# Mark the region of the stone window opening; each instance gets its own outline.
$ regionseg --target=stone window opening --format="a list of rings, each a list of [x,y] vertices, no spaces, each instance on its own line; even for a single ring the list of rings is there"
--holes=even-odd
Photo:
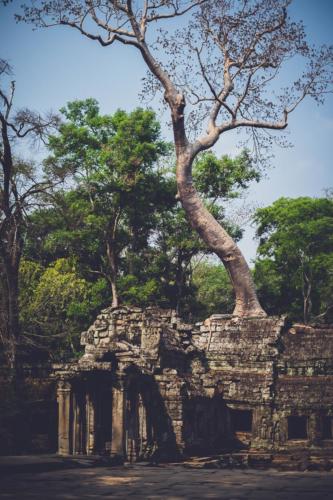
[[[308,438],[308,418],[305,416],[289,416],[288,419],[288,440],[303,440]]]
[[[322,438],[332,440],[333,438],[333,434],[332,430],[333,424],[333,417],[331,416],[324,416],[322,422]]]
[[[239,433],[237,432],[246,433],[251,433],[252,431],[252,410],[230,409],[231,417],[231,421],[234,432]]]

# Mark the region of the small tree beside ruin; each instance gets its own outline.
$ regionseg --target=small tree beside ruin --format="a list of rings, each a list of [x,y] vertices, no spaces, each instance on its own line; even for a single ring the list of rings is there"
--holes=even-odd
[[[19,266],[23,250],[28,214],[33,206],[38,205],[38,198],[52,186],[50,182],[38,178],[35,165],[18,157],[16,153],[17,141],[21,142],[28,138],[42,140],[48,132],[58,124],[58,118],[51,114],[44,117],[37,113],[26,108],[14,110],[15,80],[7,81],[12,75],[12,71],[7,61],[0,59],[0,341],[4,349],[6,360],[14,375],[17,361],[17,348],[20,333],[19,316]]]
[[[234,288],[236,300],[234,314],[240,316],[266,316],[257,299],[251,274],[245,259],[234,241],[206,209],[192,182],[192,163],[199,153],[214,146],[221,136],[232,130],[244,128],[250,132],[257,152],[265,145],[265,132],[285,130],[290,115],[305,97],[309,96],[321,103],[326,93],[332,91],[333,47],[322,47],[316,50],[307,43],[302,23],[293,22],[288,15],[289,0],[148,0],[142,1],[126,0],[60,0],[56,2],[47,1],[27,3],[18,19],[43,27],[62,25],[71,27],[105,47],[117,42],[134,47],[139,51],[153,78],[147,80],[146,91],[163,90],[165,100],[170,109],[177,160],[177,176],[178,196],[190,222],[211,250],[220,257],[228,272]],[[305,60],[299,79],[280,92],[275,89],[282,67],[292,59],[299,63],[301,58]],[[194,139],[190,139],[188,130],[205,121],[206,130],[200,130]],[[171,24],[166,24],[168,31],[157,29],[171,20],[182,17],[181,29],[175,29]],[[269,144],[272,138],[266,135]]]

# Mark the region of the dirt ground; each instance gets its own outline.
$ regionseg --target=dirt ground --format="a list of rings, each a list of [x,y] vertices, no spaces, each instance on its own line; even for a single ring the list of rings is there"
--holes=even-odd
[[[122,499],[147,499],[151,500],[206,499],[218,499],[239,500],[243,499],[264,500],[297,500],[333,500],[333,472],[280,472],[272,470],[261,471],[248,469],[242,470],[202,469],[189,468],[182,464],[153,466],[136,464],[116,467],[94,467],[74,468],[63,470],[52,470],[41,472],[4,471],[0,480],[0,499],[34,500],[73,499],[99,499],[103,498]]]

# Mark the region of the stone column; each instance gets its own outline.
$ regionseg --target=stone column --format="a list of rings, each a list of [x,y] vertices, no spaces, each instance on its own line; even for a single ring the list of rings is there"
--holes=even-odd
[[[308,420],[308,438],[310,446],[318,446],[320,442],[320,438],[321,436],[319,430],[319,423],[318,421],[319,419],[316,413],[314,413],[309,415]]]
[[[184,403],[182,392],[184,385],[177,375],[177,371],[173,369],[163,369],[165,383],[165,399],[164,404],[171,421],[172,427],[168,429],[168,436],[165,436],[166,442],[164,443],[166,447],[166,453],[170,454],[170,458],[179,454],[182,454],[185,446],[184,439],[184,415],[183,411]],[[175,443],[173,443],[173,435],[174,433]]]
[[[84,453],[83,444],[83,414],[82,395],[77,390],[73,394],[73,454],[80,454]]]
[[[58,453],[61,455],[69,455],[72,453],[71,440],[72,410],[71,405],[72,401],[72,392],[71,385],[69,381],[59,380],[57,390],[58,412]]]
[[[86,451],[87,455],[91,455],[95,453],[96,441],[96,429],[95,400],[93,390],[89,383],[87,390],[86,397]]]
[[[143,456],[144,452],[147,447],[148,436],[147,435],[147,412],[143,402],[142,396],[140,394],[139,396],[138,418],[139,434],[139,440],[140,438],[139,447],[139,456]]]
[[[112,434],[111,455],[120,457],[125,458],[126,453],[125,444],[125,404],[126,400],[124,382],[123,380],[118,380],[115,384],[112,389]]]

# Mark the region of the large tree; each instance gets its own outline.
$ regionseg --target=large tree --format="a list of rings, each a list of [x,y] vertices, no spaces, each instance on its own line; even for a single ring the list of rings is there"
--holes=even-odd
[[[49,235],[48,242],[66,251],[61,256],[76,255],[80,254],[90,271],[102,275],[110,284],[112,292],[112,306],[117,307],[119,303],[117,282],[121,255],[127,254],[127,259],[130,263],[139,252],[147,246],[147,241],[155,224],[156,212],[175,203],[172,195],[170,182],[162,177],[157,167],[158,159],[162,162],[169,151],[169,145],[160,139],[160,126],[153,112],[139,108],[130,113],[119,110],[113,115],[101,115],[97,103],[93,98],[82,101],[73,101],[61,110],[67,120],[60,126],[59,134],[49,138],[48,146],[52,155],[45,161],[47,172],[56,179],[65,179],[73,190],[58,195],[57,199],[53,198],[54,207],[58,213],[58,221],[62,225]],[[129,273],[133,273],[130,265]]]
[[[0,277],[0,305],[1,311],[0,338],[3,345],[9,366],[14,370],[16,365],[16,353],[20,330],[19,323],[19,266],[23,248],[28,215],[32,207],[37,203],[41,194],[50,187],[50,182],[39,179],[36,170],[31,162],[24,161],[15,156],[15,148],[18,141],[22,142],[26,138],[43,139],[49,130],[58,124],[57,116],[51,115],[43,117],[39,114],[25,108],[17,111],[13,109],[13,102],[15,90],[15,81],[7,81],[12,73],[11,69],[6,61],[0,59],[0,129],[1,133],[0,144]]]
[[[325,47],[315,50],[308,45],[302,24],[293,22],[288,15],[289,0],[148,0],[144,1],[126,0],[77,0],[73,3],[67,0],[45,1],[28,3],[19,19],[41,27],[58,25],[69,26],[103,46],[119,43],[131,46],[138,50],[153,77],[152,81],[148,80],[147,89],[162,88],[165,100],[170,109],[177,159],[177,177],[178,195],[190,222],[206,243],[221,259],[228,271],[235,291],[236,302],[234,314],[239,316],[266,315],[258,301],[249,268],[237,245],[206,208],[193,185],[192,176],[192,162],[199,153],[214,146],[220,137],[231,130],[243,128],[251,131],[257,148],[262,144],[262,131],[285,129],[290,114],[307,95],[319,101],[330,90],[333,53],[332,47]],[[290,58],[304,58],[307,63],[300,71],[300,78],[288,88],[280,92],[276,91],[276,80],[284,63],[290,63]],[[183,15],[183,22],[180,30],[158,31],[155,27]],[[203,118],[207,119],[206,129],[200,132],[191,140],[188,131],[187,117],[193,123],[202,123]]]
[[[332,317],[333,305],[332,295],[333,291],[333,200],[328,198],[316,198],[303,197],[294,199],[286,198],[280,198],[270,206],[257,210],[255,220],[258,225],[257,234],[259,239],[258,256],[255,265],[255,277],[260,295],[269,312],[274,314],[289,313],[293,318],[301,319],[306,323],[315,316],[326,318]]]
[[[237,223],[233,223],[226,215],[225,207],[228,201],[242,196],[252,181],[259,181],[262,171],[254,164],[248,151],[244,150],[235,159],[225,155],[219,158],[211,152],[205,152],[198,156],[193,165],[193,179],[198,193],[205,201],[205,207],[211,214],[228,232],[237,241],[242,237],[242,231]],[[156,242],[157,258],[168,269],[170,278],[174,283],[172,294],[173,300],[170,304],[180,313],[190,312],[188,309],[191,304],[194,292],[192,276],[193,264],[205,255],[210,255],[212,251],[199,236],[197,232],[187,224],[185,210],[177,205],[172,209],[162,212],[158,222]]]

